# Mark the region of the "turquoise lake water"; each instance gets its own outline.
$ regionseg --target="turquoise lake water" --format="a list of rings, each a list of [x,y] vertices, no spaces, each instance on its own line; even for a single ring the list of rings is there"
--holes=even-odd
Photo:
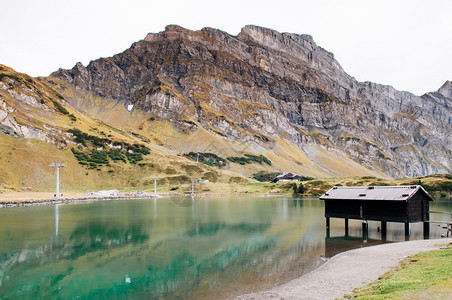
[[[361,222],[351,220],[349,233],[353,238],[344,239],[344,220],[332,219],[331,239],[325,239],[324,203],[316,198],[271,197],[173,197],[156,199],[109,201],[53,206],[6,208],[0,209],[0,299],[153,299],[157,298],[174,299],[195,299],[222,298],[268,288],[297,277],[317,267],[328,257],[349,248],[380,243],[379,222],[370,222],[369,239],[366,243],[361,240]],[[390,241],[404,241],[403,224],[389,223],[387,236]],[[452,211],[452,200],[440,200],[431,205],[431,210]],[[412,224],[412,239],[422,239],[422,223]],[[440,226],[432,226],[431,238],[438,238],[443,232]],[[436,219],[451,218],[446,215],[438,215]]]

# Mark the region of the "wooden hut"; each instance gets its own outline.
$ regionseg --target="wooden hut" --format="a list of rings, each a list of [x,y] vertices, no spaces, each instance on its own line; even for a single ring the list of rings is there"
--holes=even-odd
[[[325,214],[327,225],[327,230],[329,230],[329,218],[344,218],[348,227],[348,219],[356,219],[363,220],[363,224],[369,220],[382,221],[382,234],[386,235],[386,222],[401,222],[405,223],[405,234],[409,236],[409,223],[416,222],[424,222],[424,233],[428,235],[429,207],[429,202],[434,200],[420,185],[414,185],[412,186],[380,186],[358,187],[349,187],[335,186],[319,198],[325,201]],[[349,228],[345,228],[347,233]]]

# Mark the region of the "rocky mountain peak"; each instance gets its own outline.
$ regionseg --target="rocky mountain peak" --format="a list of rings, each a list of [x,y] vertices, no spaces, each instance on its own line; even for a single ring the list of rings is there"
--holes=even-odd
[[[294,45],[291,44],[298,44],[303,46],[310,50],[314,50],[317,46],[313,39],[311,35],[303,34],[302,35],[289,33],[280,33],[275,30],[258,26],[252,25],[247,25],[242,28],[238,36],[239,39],[252,40],[260,44],[264,45],[268,47],[273,48],[280,50],[287,50],[285,49]]]
[[[163,32],[155,33],[148,33],[146,37],[145,36],[144,41],[151,42],[156,42],[164,40],[173,40],[186,36],[187,34],[191,35],[192,31],[184,28],[178,25],[168,25]]]
[[[441,94],[447,98],[451,98],[452,100],[452,82],[448,80],[436,91]]]
[[[437,92],[418,97],[410,93],[398,91],[391,87],[373,83],[362,83],[345,73],[333,54],[318,46],[310,35],[285,33],[253,25],[246,25],[237,36],[209,27],[194,32],[176,25],[168,25],[163,32],[148,34],[143,41],[135,42],[131,48],[112,57],[94,60],[86,68],[78,63],[72,70],[60,70],[50,75],[63,80],[77,89],[92,93],[98,96],[113,99],[126,107],[131,104],[157,119],[166,119],[176,125],[181,120],[195,120],[199,126],[225,140],[254,142],[256,149],[277,149],[276,140],[284,139],[293,143],[326,171],[334,168],[319,157],[318,148],[345,156],[373,170],[377,170],[394,177],[413,176],[450,172],[452,142],[448,134],[451,120],[451,109],[447,102],[452,93],[451,82],[446,82]],[[72,105],[78,108],[81,99],[72,98]],[[330,176],[337,175],[331,170]]]

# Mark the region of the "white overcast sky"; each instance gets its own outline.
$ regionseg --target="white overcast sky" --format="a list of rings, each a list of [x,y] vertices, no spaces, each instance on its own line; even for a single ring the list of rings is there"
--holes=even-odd
[[[452,80],[452,0],[301,0],[297,1],[241,0],[214,1],[210,0],[161,1],[147,0],[0,0],[0,62],[22,72],[35,76],[45,76],[60,68],[71,68],[80,60],[85,66],[92,60],[102,57],[108,57],[125,50],[134,42],[144,38],[148,32],[160,32],[169,24],[177,24],[189,29],[198,30],[204,27],[218,28],[236,36],[244,25],[253,24],[274,29],[278,31],[312,35],[318,45],[333,53],[346,72],[360,81],[370,81],[391,85],[400,90],[407,90],[418,95],[436,90],[447,80]]]

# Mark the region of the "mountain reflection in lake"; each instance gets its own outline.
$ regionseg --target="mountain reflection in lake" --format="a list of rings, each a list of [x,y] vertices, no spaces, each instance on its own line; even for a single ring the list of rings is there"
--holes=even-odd
[[[171,198],[110,201],[71,205],[0,209],[0,299],[25,299],[84,298],[95,299],[112,298],[121,299],[125,298],[142,299],[158,298],[173,299],[224,297],[270,287],[299,276],[320,265],[330,243],[325,241],[325,222],[323,216],[323,203],[315,198],[232,197],[228,198],[203,197],[199,198]],[[350,226],[351,235],[359,235],[360,224]],[[333,233],[341,232],[341,224],[333,225]],[[332,244],[338,248],[342,242],[336,239]]]

